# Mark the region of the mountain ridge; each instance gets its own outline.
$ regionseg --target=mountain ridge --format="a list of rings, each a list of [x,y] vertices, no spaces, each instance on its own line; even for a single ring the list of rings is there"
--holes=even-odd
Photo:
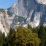
[[[18,26],[21,25],[25,27],[27,27],[29,23],[29,25],[31,25],[32,27],[36,27],[39,26],[40,24],[43,24],[44,26],[46,26],[46,5],[42,3],[42,4],[41,3],[35,0],[18,0],[18,1],[13,3],[13,5],[9,8],[8,9],[5,9],[5,10],[3,9],[4,11],[2,12],[1,9],[0,10],[1,12],[0,12],[1,13],[0,16],[2,16],[2,17],[0,17],[0,18],[4,18],[4,19],[0,19],[0,24],[1,26],[0,27],[2,27],[2,28],[0,28],[0,30],[3,29],[4,31],[3,32],[5,32],[5,30],[4,29],[6,29],[6,31],[7,33],[4,34],[7,34],[9,31],[10,30],[10,26],[11,28],[16,28],[16,26]],[[5,22],[2,24],[2,21]],[[4,25],[5,26],[5,28],[2,25]],[[3,17],[3,16],[5,16],[5,17]],[[2,13],[5,12],[5,13]],[[4,15],[4,14],[6,14]],[[6,23],[4,24],[4,23]]]

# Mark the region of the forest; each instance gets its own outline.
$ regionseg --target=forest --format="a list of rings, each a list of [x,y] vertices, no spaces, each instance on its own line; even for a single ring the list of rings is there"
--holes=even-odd
[[[28,27],[27,28],[20,26],[16,27],[16,29],[14,29],[10,28],[10,30],[7,36],[6,38],[5,35],[5,34],[0,32],[0,46],[46,46],[46,27],[45,27],[42,25],[38,27],[34,28],[32,28],[28,23]]]

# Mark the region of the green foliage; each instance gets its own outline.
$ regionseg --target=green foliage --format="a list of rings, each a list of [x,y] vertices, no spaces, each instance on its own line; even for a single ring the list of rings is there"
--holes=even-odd
[[[45,44],[46,42],[46,29],[42,24],[39,29],[38,35],[41,40],[41,46],[46,46]]]
[[[7,37],[6,38],[6,44],[4,45],[8,46],[11,46],[11,35],[16,31],[14,29],[10,28],[10,31]]]
[[[0,46],[2,46],[2,43],[0,43]]]
[[[45,28],[42,24],[40,27],[33,28],[29,25],[28,24],[28,28],[25,28],[21,26],[17,27],[16,30],[15,30],[11,28],[10,29],[10,30],[7,37],[6,38],[4,32],[3,35],[0,31],[0,46],[46,46],[46,26]],[[40,38],[40,39],[39,40],[39,38]]]
[[[31,30],[32,30],[31,24],[30,26],[29,23],[27,28]]]
[[[32,33],[32,31],[31,30],[20,26],[21,27],[17,27],[17,30],[12,34],[11,39],[12,44],[16,44],[18,46],[28,46],[26,45],[32,46],[30,45],[36,46],[34,45],[39,46],[40,42],[41,42],[40,39],[39,39],[37,34],[36,33]]]
[[[3,35],[1,31],[0,33],[0,46],[4,45],[5,41],[5,34],[3,32]]]
[[[32,26],[28,24],[28,27],[27,28],[31,30],[32,30],[33,33],[37,33],[38,35],[39,28],[38,27],[34,28],[30,27]]]
[[[41,39],[41,43],[40,46],[46,46],[46,26],[45,28],[42,24],[40,27],[32,28],[31,28],[29,24],[28,28],[32,30],[32,32],[37,33],[39,38]]]
[[[38,34],[39,28],[37,26],[36,28],[32,28],[32,30],[33,32]]]

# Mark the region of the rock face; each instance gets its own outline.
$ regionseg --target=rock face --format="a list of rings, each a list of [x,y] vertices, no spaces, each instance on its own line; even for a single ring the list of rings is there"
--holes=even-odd
[[[14,2],[12,6],[9,8],[8,7],[8,12],[12,13],[13,14],[18,15],[18,3],[16,2]]]
[[[17,2],[12,5],[13,6],[9,8],[7,12],[11,23],[11,25],[10,23],[11,27],[15,27],[17,25],[25,25],[29,24],[33,27],[37,27],[38,25],[43,24],[46,26],[46,4],[45,6],[46,2],[44,5],[45,0],[44,1],[42,0],[18,0]],[[20,20],[19,22],[20,17],[21,18],[23,21]],[[41,2],[42,2],[42,3],[41,4]],[[22,18],[23,18],[24,19],[22,19]],[[21,22],[20,23],[20,21],[21,21]]]
[[[46,0],[36,0],[37,2],[42,4],[46,5]]]
[[[37,27],[38,25],[43,24],[46,25],[45,23],[46,23],[46,5],[45,5],[46,3],[45,0],[44,1],[43,0],[18,0],[18,15],[23,17],[26,18],[26,22],[27,24],[29,23],[32,27]],[[45,3],[45,4],[44,3]]]
[[[0,9],[0,30],[3,34],[4,31],[6,37],[8,32],[9,32],[10,26],[8,22],[9,22],[8,17],[5,11],[6,10]]]
[[[41,0],[18,0],[17,2],[13,3],[13,5],[9,8],[5,10],[1,9],[0,10],[0,31],[1,29],[3,33],[4,31],[6,35],[9,31],[8,31],[10,27],[13,28],[17,27],[15,26],[23,25],[24,27],[28,27],[27,26],[29,23],[32,27],[36,27],[40,25],[40,24],[44,24],[42,25],[46,26],[46,1],[44,0],[45,1]]]

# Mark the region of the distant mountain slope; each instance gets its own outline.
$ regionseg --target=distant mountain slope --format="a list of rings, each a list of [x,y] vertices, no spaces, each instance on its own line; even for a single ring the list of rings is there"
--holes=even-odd
[[[42,4],[46,5],[46,0],[36,0],[37,2]]]
[[[9,31],[8,31],[10,28],[10,26],[8,22],[9,22],[8,17],[4,9],[0,9],[0,30],[3,34],[4,31],[6,36],[7,34]]]
[[[46,26],[46,1],[44,0],[45,1],[41,0],[18,0],[17,2],[13,3],[13,4],[10,8],[3,10],[5,9],[1,10],[3,9],[0,9],[0,30],[1,30],[6,33],[7,31],[7,33],[10,32],[6,30],[9,30],[10,26],[12,28],[16,28],[14,27],[21,25],[25,27],[27,27],[28,23],[29,24],[33,27],[36,27],[40,25],[40,24],[44,24],[42,25]]]

